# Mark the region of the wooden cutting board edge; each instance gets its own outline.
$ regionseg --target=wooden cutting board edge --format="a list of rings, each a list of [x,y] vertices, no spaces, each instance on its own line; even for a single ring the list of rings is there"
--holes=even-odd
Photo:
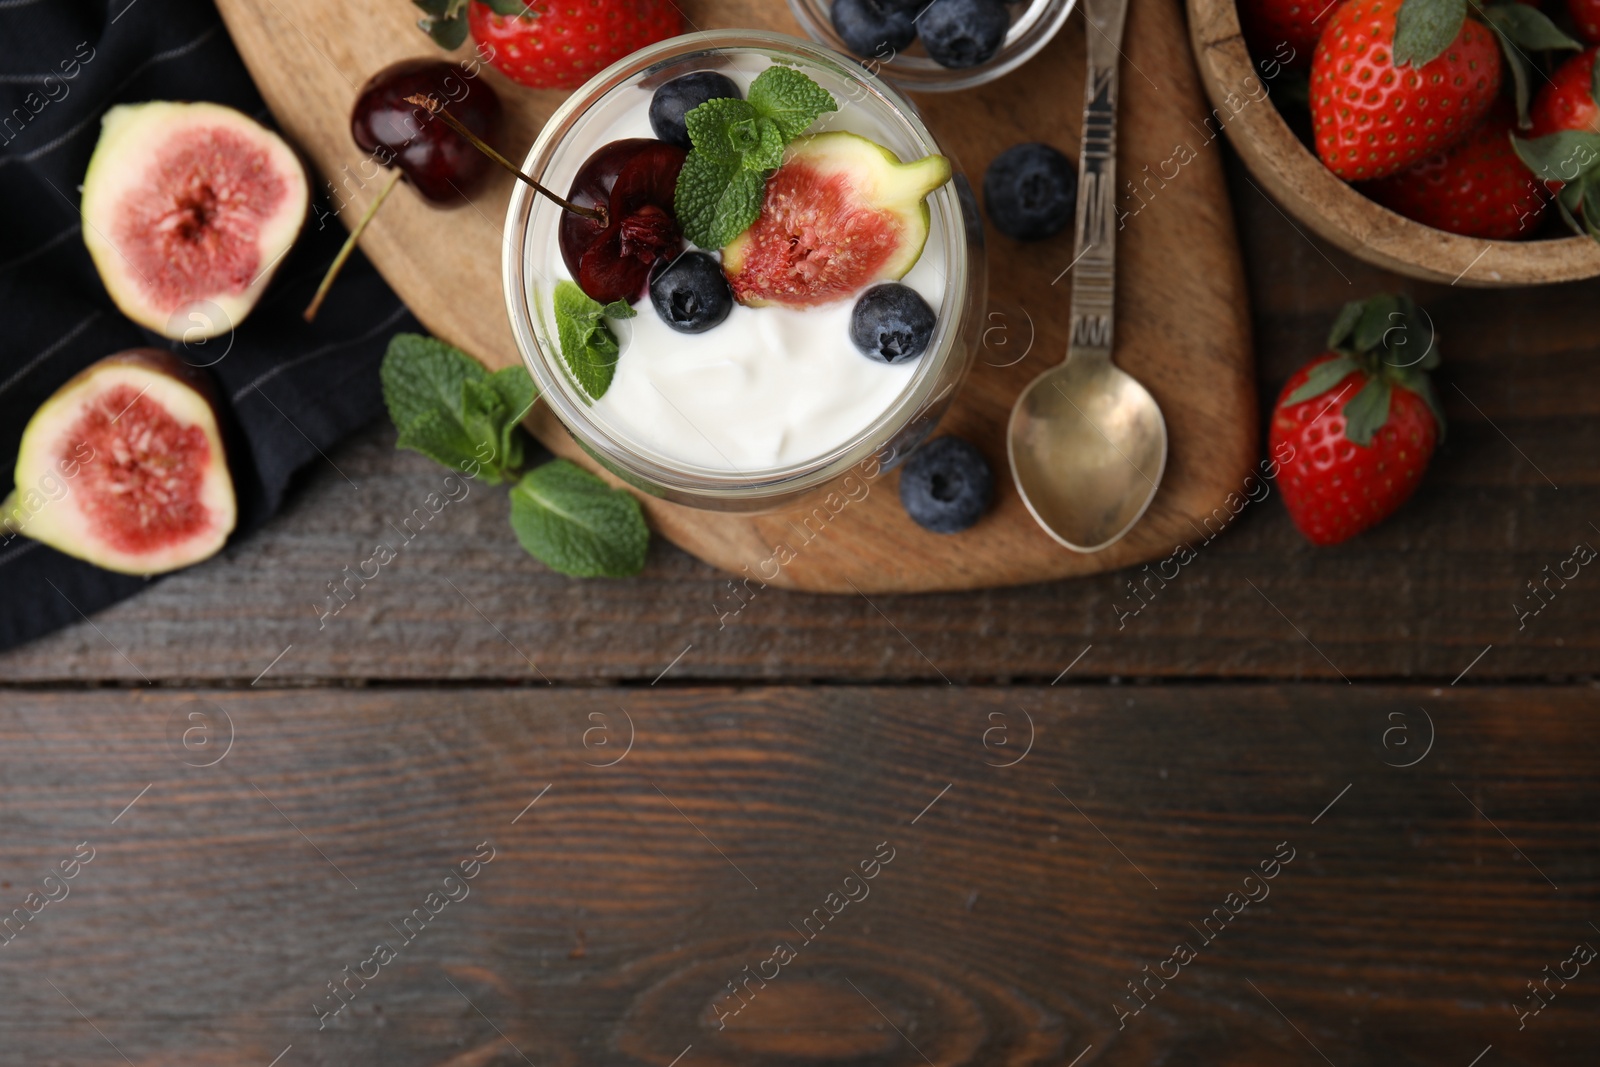
[[[687,551],[738,577],[759,573],[771,585],[815,592],[934,592],[1022,584],[1095,573],[1170,556],[1178,543],[1206,538],[1206,521],[1242,490],[1258,452],[1255,381],[1243,269],[1218,154],[1201,152],[1175,190],[1156,202],[1162,226],[1194,229],[1182,238],[1139,231],[1119,243],[1119,336],[1159,331],[1119,348],[1118,359],[1162,400],[1173,435],[1168,474],[1151,509],[1128,538],[1104,552],[1085,556],[1060,548],[1032,523],[1011,485],[1002,447],[985,449],[996,466],[998,504],[974,530],[952,538],[928,534],[906,520],[895,497],[893,473],[871,487],[866,500],[841,510],[819,535],[802,510],[759,516],[704,512],[640,496],[655,530]],[[364,76],[396,58],[427,53],[429,46],[407,19],[381,34],[339,31],[387,24],[400,0],[351,0],[330,8],[304,0],[217,0],[227,27],[284,133],[305,152],[329,189],[331,174],[357,209],[339,213],[347,225],[364,205],[368,183],[352,182],[349,167],[361,159],[347,133],[348,106]],[[518,362],[503,312],[486,318],[440,296],[448,280],[483,270],[443,223],[499,233],[510,189],[507,178],[495,182],[471,204],[447,213],[425,206],[413,195],[395,195],[362,241],[362,248],[427,328],[494,367]],[[1153,146],[1208,115],[1179,5],[1172,0],[1132,0],[1123,83],[1124,120],[1118,171],[1139,177],[1136,164],[1169,158]],[[966,435],[990,435],[1020,385],[1048,364],[1038,360],[1016,381],[984,381],[989,362],[982,353],[945,427],[962,433],[968,406],[990,409]],[[1082,19],[1074,18],[1057,42],[1022,69],[983,91],[1008,86],[1017,112],[1035,108],[1027,72],[1071,73],[1067,86],[1082,85]],[[507,144],[531,144],[542,119],[565,94],[526,90],[485,67],[485,74],[508,103]],[[798,33],[786,10],[753,0],[706,0],[691,7],[706,25],[746,25]],[[959,129],[989,124],[995,105],[972,94],[936,94],[917,98],[937,133],[939,113],[955,116]],[[1163,276],[1202,295],[1184,316],[1132,313],[1161,307],[1162,296],[1131,292],[1139,276]],[[599,470],[543,404],[529,417],[530,428],[553,452]],[[1032,134],[1072,150],[1076,147],[1080,93],[1056,102],[1064,135]],[[1067,292],[1051,290],[1046,331],[1063,335]],[[1019,247],[990,231],[990,258],[1009,267]],[[315,107],[317,78],[339,107]],[[789,549],[794,562],[769,569]],[[1127,194],[1123,210],[1144,205]],[[409,255],[416,245],[429,248],[428,256]]]

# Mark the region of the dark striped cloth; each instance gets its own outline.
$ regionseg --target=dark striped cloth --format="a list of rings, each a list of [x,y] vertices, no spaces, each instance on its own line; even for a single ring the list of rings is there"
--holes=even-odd
[[[210,1],[198,0],[0,0],[0,496],[10,491],[22,428],[41,402],[77,371],[108,354],[138,345],[170,348],[194,365],[210,365],[238,441],[229,458],[241,508],[234,544],[280,508],[297,474],[383,410],[376,368],[393,333],[418,328],[404,307],[358,252],[313,327],[299,317],[346,233],[338,225],[317,226],[318,202],[303,235],[252,315],[232,335],[185,347],[137,326],[120,314],[105,291],[83,242],[79,221],[79,188],[108,106],[157,99],[214,101],[232,106],[271,126],[272,122]],[[21,537],[4,538],[0,530],[0,650],[28,641],[141,590],[148,580],[104,572]]]

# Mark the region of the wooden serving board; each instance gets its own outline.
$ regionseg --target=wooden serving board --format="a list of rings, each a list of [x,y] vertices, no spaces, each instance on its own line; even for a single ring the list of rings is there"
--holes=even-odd
[[[1163,407],[1172,443],[1165,480],[1147,516],[1124,541],[1097,555],[1078,555],[1058,546],[1033,523],[1010,481],[1004,438],[1010,407],[1023,386],[1066,352],[1072,234],[1026,245],[989,232],[990,316],[986,345],[941,428],[979,444],[996,470],[997,504],[978,526],[958,536],[933,535],[912,524],[900,507],[894,472],[875,482],[865,499],[845,505],[817,536],[804,531],[801,510],[757,516],[711,513],[643,498],[655,529],[685,549],[733,573],[754,572],[784,544],[795,557],[770,584],[827,592],[933,591],[1024,583],[1087,574],[1169,556],[1179,542],[1203,538],[1203,519],[1241,490],[1258,454],[1257,416],[1246,291],[1218,147],[1206,137],[1207,109],[1176,0],[1132,0],[1124,49],[1119,160],[1126,224],[1119,237],[1117,360],[1148,387]],[[376,191],[376,182],[356,185],[363,157],[349,136],[349,109],[366,77],[396,59],[440,53],[414,26],[418,11],[405,0],[217,0],[230,32],[282,129],[349,204],[340,215],[349,226]],[[430,206],[408,188],[397,189],[362,240],[362,249],[430,330],[496,368],[519,362],[499,287],[501,235],[513,178],[501,175],[471,204],[447,212]],[[1084,78],[1084,21],[1075,17],[1054,42],[1022,69],[978,89],[917,97],[929,126],[978,187],[989,160],[1011,144],[1039,139],[1077,156]],[[682,0],[691,28],[742,27],[800,33],[781,0]],[[507,155],[520,160],[565,93],[527,90],[484,68],[508,107]],[[542,404],[529,424],[553,451],[595,468]]]

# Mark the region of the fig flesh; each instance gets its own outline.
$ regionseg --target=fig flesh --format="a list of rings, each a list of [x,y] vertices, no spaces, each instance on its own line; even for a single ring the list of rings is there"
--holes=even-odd
[[[138,324],[173,339],[193,341],[226,333],[248,315],[299,233],[307,214],[308,188],[304,167],[283,139],[238,111],[215,104],[160,102],[112,107],[102,119],[102,130],[82,185],[83,237],[108,292],[124,314]]]
[[[15,471],[15,491],[0,507],[0,523],[7,534],[19,532],[76,558],[122,574],[153,575],[197,563],[219,551],[236,524],[236,500],[209,383],[204,374],[159,349],[134,349],[106,357],[73,377],[38,409],[24,430]]]
[[[753,225],[722,250],[723,265],[736,298],[749,307],[776,304],[800,309],[850,298],[869,285],[902,278],[918,260],[929,234],[930,217],[925,197],[952,178],[948,158],[934,154],[908,164],[877,143],[849,132],[831,132],[798,139],[788,148],[782,165],[767,182],[761,213]]]

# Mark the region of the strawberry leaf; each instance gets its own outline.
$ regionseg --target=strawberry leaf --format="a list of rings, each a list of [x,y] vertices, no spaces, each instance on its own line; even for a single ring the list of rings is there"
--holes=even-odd
[[[1582,49],[1582,44],[1565,33],[1537,8],[1515,1],[1508,3],[1493,4],[1478,9],[1484,20],[1514,45],[1529,51],[1568,50],[1577,51]]]
[[[418,25],[439,47],[448,51],[460,47],[466,40],[468,25],[466,20],[458,18],[430,18],[419,19]]]
[[[1334,323],[1327,340],[1328,348],[1342,352],[1346,351],[1345,343],[1349,338],[1361,316],[1364,305],[1363,301],[1351,301],[1344,305]]]
[[[526,0],[482,0],[495,14],[507,17],[518,16],[537,17],[540,13],[531,9],[532,5]]]
[[[1384,345],[1391,330],[1405,318],[1400,308],[1399,298],[1390,294],[1380,294],[1369,299],[1364,305],[1361,316],[1357,321],[1353,336],[1353,343],[1358,353],[1369,353]]]
[[[1600,104],[1600,51],[1597,51],[1591,73],[1590,95],[1593,100]]]
[[[1319,364],[1310,371],[1305,381],[1282,402],[1286,406],[1295,405],[1322,395],[1331,389],[1352,372],[1360,369],[1355,360],[1349,356],[1341,355],[1333,359]]]
[[[1392,51],[1395,65],[1421,67],[1441,55],[1460,34],[1465,20],[1467,8],[1466,0],[1404,0],[1396,16],[1396,27]]]
[[[1512,138],[1513,146],[1517,154],[1535,175],[1546,180],[1573,183],[1595,168],[1600,161],[1600,133],[1568,130],[1535,139]]]
[[[1589,235],[1600,241],[1600,182],[1586,181],[1583,185],[1582,207],[1583,223]]]
[[[1344,436],[1354,444],[1365,447],[1370,445],[1372,437],[1388,419],[1392,389],[1390,382],[1384,377],[1373,377],[1345,406],[1343,411],[1346,421]]]
[[[1535,69],[1527,51],[1580,50],[1581,44],[1563,32],[1546,16],[1535,8],[1514,0],[1510,3],[1489,5],[1478,9],[1486,22],[1493,29],[1512,75],[1519,127],[1526,129],[1532,126],[1528,111],[1530,98],[1530,73]]]

